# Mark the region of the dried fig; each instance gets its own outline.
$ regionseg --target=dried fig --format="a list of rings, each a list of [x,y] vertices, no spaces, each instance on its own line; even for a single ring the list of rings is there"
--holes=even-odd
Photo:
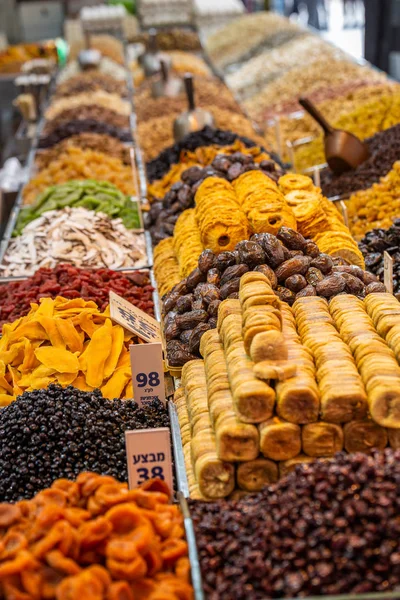
[[[256,266],[256,265],[265,263],[266,257],[264,252],[262,248],[258,243],[250,241],[242,241],[236,244],[235,250],[238,251],[240,263],[246,264],[252,267]]]
[[[318,295],[326,297],[331,297],[336,295],[344,291],[346,284],[345,280],[340,274],[336,273],[327,277],[322,281],[318,282],[316,286],[316,291]]]
[[[332,258],[328,255],[320,252],[319,256],[313,258],[311,262],[311,267],[314,267],[318,269],[323,273],[325,274],[331,271],[334,265]]]
[[[233,279],[240,277],[245,273],[249,271],[249,267],[245,264],[240,264],[238,265],[234,265],[227,268],[222,275],[220,281],[220,285],[221,287]]]
[[[285,287],[289,289],[291,291],[295,293],[297,293],[307,286],[307,281],[304,276],[299,274],[295,274],[286,279],[285,283]]]
[[[208,249],[205,249],[201,254],[199,258],[198,265],[198,267],[201,272],[206,274],[209,270],[215,267],[216,261],[216,256],[212,250]]]
[[[276,269],[275,273],[277,277],[278,281],[284,281],[292,275],[297,274],[305,274],[307,271],[311,261],[311,258],[306,256],[298,256],[288,260],[284,262]]]
[[[203,334],[210,329],[210,325],[207,323],[200,323],[193,329],[189,341],[188,345],[190,353],[199,354],[200,341]]]
[[[288,227],[284,226],[279,229],[276,237],[290,250],[303,250],[307,244],[307,240],[298,232]]]
[[[272,288],[275,289],[277,285],[277,279],[275,273],[272,268],[265,264],[263,265],[259,265],[253,270],[263,273],[269,280]]]

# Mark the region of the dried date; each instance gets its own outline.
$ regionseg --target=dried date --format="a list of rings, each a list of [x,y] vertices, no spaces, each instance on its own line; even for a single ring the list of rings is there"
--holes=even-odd
[[[290,276],[285,282],[285,287],[289,289],[291,291],[295,293],[297,293],[307,286],[307,281],[304,276],[299,274],[297,274]]]
[[[203,298],[194,298],[192,302],[192,310],[205,310],[206,308],[205,302],[204,302]]]
[[[293,304],[296,298],[296,295],[290,290],[285,287],[281,286],[278,286],[276,292],[279,298],[283,301],[291,305]]]
[[[210,324],[210,329],[215,329],[217,326],[217,317],[211,317],[208,322],[209,326]]]
[[[197,354],[199,353],[199,349],[201,338],[204,333],[210,329],[209,323],[199,323],[192,331],[192,333],[189,339],[188,346],[190,352]]]
[[[235,250],[238,252],[239,262],[247,265],[253,267],[259,264],[265,263],[266,259],[265,253],[260,245],[255,242],[251,241],[242,241],[236,244]]]
[[[218,272],[223,272],[229,267],[236,264],[236,258],[234,253],[233,252],[225,251],[226,252],[221,252],[217,257],[216,263],[215,267],[220,271]]]
[[[291,229],[287,227],[283,226],[278,232],[277,237],[289,250],[302,250],[306,247],[307,241],[300,233]]]
[[[316,243],[312,241],[307,241],[304,251],[305,254],[312,257],[312,258],[316,258],[319,256],[320,252],[318,247]]]
[[[324,274],[318,269],[314,267],[310,267],[307,272],[305,276],[306,279],[309,284],[316,286],[317,284],[318,283],[324,279]]]
[[[387,292],[386,288],[384,284],[380,282],[373,282],[369,284],[368,284],[365,289],[366,295],[373,293],[383,293]]]
[[[197,359],[197,356],[189,352],[188,347],[179,340],[172,340],[167,343],[167,351],[168,361],[171,366],[179,367],[184,365],[188,361]]]
[[[211,301],[209,305],[207,310],[208,314],[212,317],[214,316],[218,316],[218,308],[221,303],[221,300],[217,299]]]
[[[163,305],[163,313],[167,313],[174,309],[176,305],[177,301],[180,296],[180,293],[176,291],[172,292],[172,291],[164,298]]]
[[[311,267],[314,267],[318,269],[323,273],[325,274],[331,271],[334,266],[333,260],[332,259],[329,255],[322,253],[318,256],[313,258],[311,262]]]
[[[372,283],[377,282],[379,282],[379,280],[377,276],[374,274],[366,271],[364,272],[363,273],[363,278],[362,278],[365,285],[367,286]]]
[[[232,265],[226,269],[221,277],[220,282],[220,286],[223,286],[231,280],[240,277],[249,271],[249,267],[245,264],[241,264],[237,265]]]
[[[272,288],[275,289],[277,285],[277,278],[272,268],[265,264],[261,265],[259,265],[253,270],[263,273],[269,280]]]
[[[253,241],[259,244],[265,252],[266,258],[265,262],[275,270],[280,264],[284,262],[285,258],[285,249],[288,254],[289,252],[281,242],[274,235],[267,233],[260,234],[256,234],[251,237],[251,241]]]
[[[182,332],[181,333],[179,337],[179,340],[185,344],[188,344],[192,331],[190,328],[189,330],[185,330]]]
[[[341,276],[346,282],[345,291],[350,294],[359,295],[364,289],[364,284],[361,279],[350,274],[351,273],[343,272],[342,271]]]
[[[304,297],[312,296],[316,296],[317,294],[314,286],[310,285],[308,285],[296,294],[296,299]]]
[[[208,313],[204,310],[193,310],[181,315],[177,315],[176,319],[176,323],[180,330],[192,329],[196,327],[200,323],[208,321]]]
[[[201,272],[206,274],[209,270],[215,267],[216,261],[216,256],[212,250],[208,249],[205,249],[201,254],[199,258],[198,265],[198,267]]]
[[[346,273],[358,278],[363,281],[364,277],[364,271],[359,267],[355,265],[345,265],[341,266],[334,266],[332,270],[334,271],[332,272]]]
[[[223,300],[227,298],[233,293],[239,292],[240,282],[240,277],[231,280],[220,288],[220,299]]]
[[[213,268],[208,271],[207,276],[207,283],[209,283],[218,286],[220,283],[220,275],[218,269],[214,268]]]
[[[177,292],[181,295],[183,295],[187,294],[189,290],[188,289],[186,283],[186,278],[185,278],[175,285],[171,290],[171,292]]]
[[[305,274],[307,271],[311,261],[311,258],[306,256],[298,256],[288,260],[284,262],[276,269],[275,273],[277,277],[278,281],[285,281],[289,277],[296,274]]]
[[[164,331],[165,338],[167,342],[174,339],[178,338],[180,334],[180,329],[175,320],[175,321],[165,326]]]
[[[180,296],[176,302],[176,310],[181,314],[191,310],[192,306],[193,297],[192,294],[187,294],[183,296]]]
[[[324,279],[324,280],[317,283],[316,288],[317,294],[326,297],[331,297],[336,295],[344,291],[346,284],[345,280],[340,274],[336,273],[329,276]]]
[[[201,272],[199,268],[197,266],[188,276],[186,282],[187,287],[190,291],[194,289],[198,284],[202,282],[206,279],[205,275]]]

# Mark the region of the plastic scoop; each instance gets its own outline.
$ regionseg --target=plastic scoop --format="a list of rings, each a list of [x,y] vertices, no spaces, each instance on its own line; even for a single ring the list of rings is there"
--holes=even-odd
[[[188,109],[175,119],[173,126],[173,132],[175,141],[179,141],[189,133],[203,129],[206,126],[214,127],[215,124],[214,119],[211,113],[202,109],[195,107],[194,94],[194,83],[192,74],[185,74],[184,81],[185,89],[188,101]]]
[[[336,174],[340,174],[346,171],[354,169],[367,160],[369,156],[369,151],[368,146],[352,133],[342,130],[333,128],[310,100],[306,98],[300,98],[299,103],[321,127],[324,132],[324,145],[326,160],[331,170]]]

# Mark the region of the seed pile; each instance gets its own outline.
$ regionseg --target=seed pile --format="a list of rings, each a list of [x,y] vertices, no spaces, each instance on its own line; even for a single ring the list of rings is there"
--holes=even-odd
[[[168,359],[171,366],[181,366],[193,358],[191,336],[198,341],[204,331],[215,328],[218,308],[222,300],[238,297],[241,276],[250,271],[259,271],[265,274],[279,298],[291,306],[296,299],[306,296],[321,296],[329,298],[344,292],[357,295],[362,298],[370,293],[386,291],[384,285],[378,282],[375,276],[354,265],[348,265],[341,257],[335,258],[321,252],[315,243],[305,238],[299,233],[283,226],[276,237],[269,233],[256,234],[248,241],[242,241],[237,244],[233,252],[226,251],[216,255],[209,249],[203,251],[199,258],[198,265],[186,278],[172,288],[163,299],[164,333],[167,344]]]
[[[395,294],[400,294],[400,219],[395,219],[392,226],[387,229],[374,229],[366,234],[359,244],[360,249],[364,256],[367,270],[378,276],[382,282],[384,278],[384,252],[387,251],[392,257],[394,261],[393,268],[393,290]]]
[[[127,230],[120,219],[111,219],[101,212],[95,213],[84,208],[66,208],[60,210],[47,212],[27,225],[19,236],[11,240],[0,269],[5,276],[30,276],[40,267],[54,268],[58,264],[71,260],[77,267],[97,268],[101,266],[114,269],[122,267],[141,267],[147,264],[144,235]]]
[[[329,462],[319,461],[296,467],[296,472],[257,495],[234,501],[221,501],[217,503],[191,502],[191,507],[206,596],[211,600],[216,600],[223,597],[239,600],[260,600],[264,598],[293,597],[394,591],[400,584],[400,553],[398,511],[400,471],[400,452],[387,451],[368,454],[339,454]]]
[[[0,448],[0,501],[12,502],[32,497],[36,492],[51,485],[55,479],[64,477],[71,479],[86,470],[115,477],[121,481],[127,481],[127,470],[124,432],[128,430],[153,428],[169,426],[168,412],[157,399],[142,407],[132,400],[106,400],[99,390],[85,392],[71,386],[64,388],[53,384],[49,388],[26,392],[10,405],[0,411],[0,433],[2,441]]]
[[[185,138],[162,151],[156,158],[148,162],[146,166],[147,173],[147,177],[150,183],[163,177],[170,169],[172,165],[179,162],[182,150],[189,150],[193,151],[199,147],[209,146],[213,145],[222,146],[232,145],[238,138],[248,147],[252,147],[258,145],[253,141],[230,131],[226,131],[219,129],[215,129],[207,126],[201,130],[188,134]]]
[[[153,203],[149,212],[146,216],[146,226],[150,230],[154,244],[169,236],[173,235],[174,227],[179,216],[185,209],[194,207],[194,196],[202,181],[208,177],[221,177],[231,182],[247,171],[259,169],[277,182],[282,173],[273,160],[259,160],[260,156],[254,159],[252,155],[238,152],[231,155],[219,154],[215,157],[210,166],[203,168],[196,166],[190,167],[181,174],[181,179],[172,185],[170,190],[164,197],[163,201]]]
[[[41,598],[109,600],[141,598],[153,599],[192,600],[193,594],[189,576],[190,570],[187,547],[184,535],[183,517],[178,506],[169,503],[170,491],[165,483],[154,479],[129,492],[127,486],[111,477],[104,477],[85,471],[74,482],[63,479],[55,481],[51,488],[43,490],[31,500],[13,505],[2,505],[2,519],[1,542],[3,549],[0,565],[0,593],[2,598]]]
[[[33,276],[23,280],[0,285],[0,328],[6,323],[28,314],[31,308],[31,302],[39,303],[40,299],[46,297],[55,299],[58,295],[68,299],[81,298],[87,301],[94,301],[103,312],[109,303],[109,290],[113,291],[150,315],[154,316],[154,305],[152,299],[152,293],[153,289],[150,283],[148,272],[142,272],[138,271],[126,273],[117,272],[107,269],[80,269],[69,264],[61,264],[53,269],[47,268],[42,268],[35,272]]]
[[[327,170],[321,172],[321,186],[325,195],[329,197],[337,195],[347,194],[371,187],[374,183],[378,182],[380,178],[388,173],[400,155],[400,125],[396,125],[365,140],[368,145],[370,153],[370,157],[363,163],[353,171],[344,172],[340,175],[334,175],[331,171]]]

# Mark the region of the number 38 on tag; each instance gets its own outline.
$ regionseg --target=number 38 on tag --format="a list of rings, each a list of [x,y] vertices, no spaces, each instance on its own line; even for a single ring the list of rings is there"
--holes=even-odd
[[[158,478],[165,481],[172,492],[173,487],[170,436],[170,432],[168,428],[158,428],[156,429],[126,431],[125,434],[128,468],[129,489],[134,489],[149,479]]]

